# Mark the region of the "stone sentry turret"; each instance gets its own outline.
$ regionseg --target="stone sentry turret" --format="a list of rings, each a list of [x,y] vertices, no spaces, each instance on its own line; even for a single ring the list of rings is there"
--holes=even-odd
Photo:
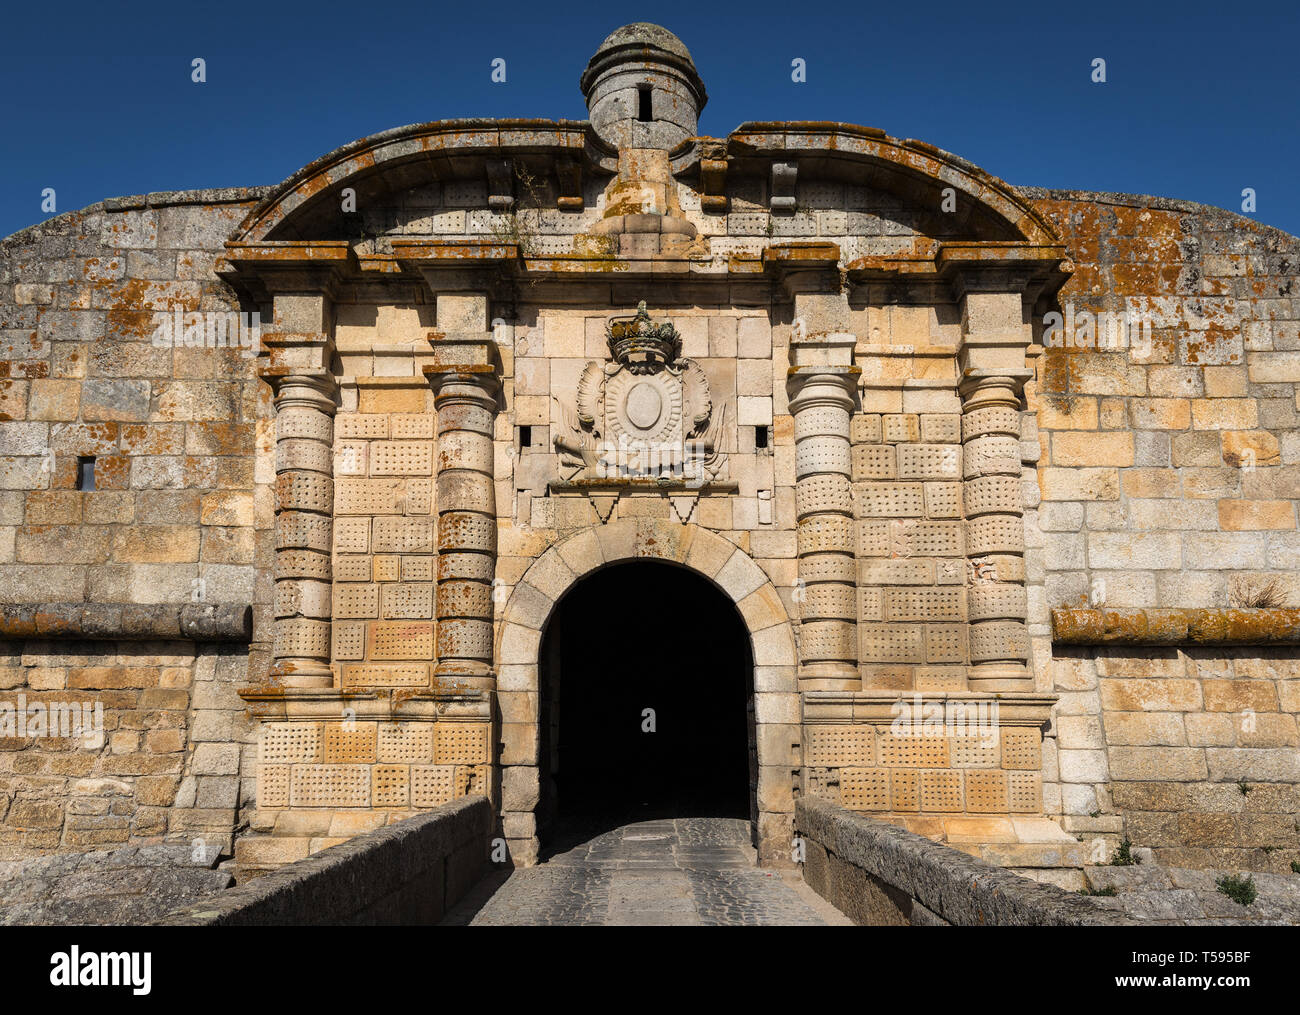
[[[686,46],[670,31],[650,23],[634,23],[615,30],[604,41],[589,62],[579,82],[586,97],[592,127],[603,141],[617,148],[672,150],[697,133],[698,118],[707,101],[706,91]]]

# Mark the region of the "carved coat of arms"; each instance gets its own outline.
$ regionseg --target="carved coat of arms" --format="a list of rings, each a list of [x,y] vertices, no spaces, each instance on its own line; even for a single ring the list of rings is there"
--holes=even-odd
[[[564,481],[636,479],[640,478],[697,487],[716,479],[725,467],[726,456],[716,451],[725,412],[714,417],[707,376],[698,364],[681,356],[681,336],[670,322],[653,323],[643,300],[634,316],[612,319],[605,329],[611,360],[588,362],[580,378],[574,405],[555,400],[559,417],[554,440]]]

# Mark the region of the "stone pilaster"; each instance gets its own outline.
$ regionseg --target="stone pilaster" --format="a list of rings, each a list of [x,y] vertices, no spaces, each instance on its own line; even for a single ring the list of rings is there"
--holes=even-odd
[[[273,387],[276,417],[275,630],[271,678],[287,687],[327,688],[334,685],[330,662],[333,485],[332,470],[335,380],[327,371],[275,373],[273,367],[264,374]],[[321,346],[326,344],[323,336],[315,336]]]
[[[434,680],[452,689],[493,689],[493,584],[496,563],[497,527],[493,469],[493,433],[499,382],[490,335],[448,335],[436,333],[430,339],[436,362],[425,370],[434,389],[437,418],[436,493],[438,549],[436,608],[438,660]]]
[[[1031,374],[1025,367],[1025,350],[1030,337],[1019,291],[967,291],[963,297],[963,345],[960,353],[964,479],[963,496],[966,531],[970,668],[967,680],[972,691],[1031,691],[1033,679],[1026,665],[1029,651],[1025,573],[1025,541],[1021,479],[1020,419],[1023,385]]]
[[[850,425],[860,368],[851,364],[853,335],[843,334],[792,342],[787,387],[795,437],[796,505],[800,624],[800,687],[806,690],[849,690],[858,688],[857,593],[851,474]]]

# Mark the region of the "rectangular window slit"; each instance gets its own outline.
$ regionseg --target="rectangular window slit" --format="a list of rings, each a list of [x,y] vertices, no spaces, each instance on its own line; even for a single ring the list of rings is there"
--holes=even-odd
[[[81,491],[95,491],[95,456],[79,456],[77,463],[77,489]]]
[[[531,425],[521,425],[519,428],[519,445],[521,449],[531,447],[532,443],[532,429]]]
[[[755,427],[755,431],[754,440],[756,449],[766,449],[769,445],[769,434],[767,426],[761,425]]]
[[[652,119],[652,91],[650,85],[642,85],[638,87],[638,120],[641,122],[650,122]]]

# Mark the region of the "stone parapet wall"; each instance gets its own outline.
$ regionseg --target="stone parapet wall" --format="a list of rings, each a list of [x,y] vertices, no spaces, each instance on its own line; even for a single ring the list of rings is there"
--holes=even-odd
[[[1295,850],[1295,735],[1294,667],[1288,651],[1256,647],[1290,642],[1300,601],[1300,540],[1296,512],[1300,491],[1300,306],[1293,294],[1300,240],[1240,215],[1198,204],[1137,196],[1023,189],[1038,211],[1061,233],[1076,269],[1059,294],[1063,334],[1050,335],[1041,322],[1027,402],[1037,417],[1039,451],[1034,509],[1025,515],[1036,687],[1062,696],[1044,744],[1044,803],[1089,849],[1090,861],[1105,862],[1121,838],[1154,850],[1161,862],[1286,870]],[[1151,325],[1148,333],[1108,329],[1128,312]],[[1091,338],[1082,329],[1087,314],[1094,320]]]
[[[492,807],[484,797],[473,796],[364,834],[237,887],[172,912],[159,924],[167,926],[310,926],[429,924],[435,923],[481,879],[489,862]]]
[[[1116,926],[1133,921],[1095,906],[1081,897],[998,868],[904,829],[850,812],[824,801],[803,799],[796,804],[796,828],[806,847],[803,875],[811,887],[858,924],[932,926]]]

